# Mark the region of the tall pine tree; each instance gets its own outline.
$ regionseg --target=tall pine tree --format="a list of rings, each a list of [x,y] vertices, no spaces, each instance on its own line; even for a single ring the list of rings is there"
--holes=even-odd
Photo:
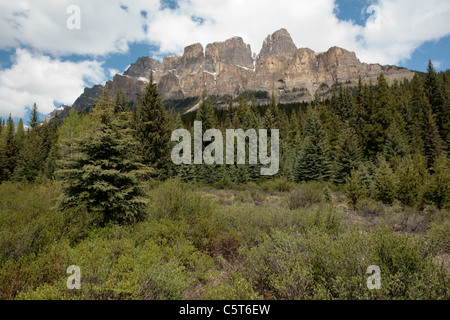
[[[307,112],[307,117],[304,125],[303,140],[299,152],[295,172],[297,182],[314,180],[315,181],[320,181],[329,180],[331,173],[331,162],[329,154],[329,148],[326,136],[317,110],[310,107]]]
[[[138,142],[138,152],[141,154],[144,164],[152,168],[152,178],[161,179],[166,179],[168,175],[168,164],[170,160],[170,140],[171,134],[167,114],[161,100],[158,90],[157,85],[153,80],[153,73],[151,73],[149,82],[144,93],[141,103],[137,105],[134,114],[134,118],[135,136]]]

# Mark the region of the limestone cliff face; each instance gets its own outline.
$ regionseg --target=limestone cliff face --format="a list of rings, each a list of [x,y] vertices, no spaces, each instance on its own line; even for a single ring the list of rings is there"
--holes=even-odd
[[[201,44],[194,44],[185,48],[183,55],[174,55],[164,58],[162,63],[148,57],[141,57],[125,71],[123,75],[117,75],[106,84],[112,95],[123,89],[129,102],[138,102],[148,82],[150,72],[152,72],[163,100],[179,100],[206,95],[230,95],[234,97],[240,93],[250,90],[272,92],[282,101],[299,101],[310,100],[321,85],[325,84],[330,87],[337,82],[348,83],[356,83],[359,77],[366,81],[370,79],[375,82],[382,71],[388,80],[412,78],[415,73],[403,68],[361,63],[354,53],[338,47],[332,47],[327,52],[317,53],[307,48],[297,48],[287,30],[282,29],[265,38],[260,54],[254,56],[250,47],[239,36],[225,41],[208,44],[205,49]],[[99,85],[91,89],[87,89],[73,105],[78,111],[93,106],[93,99],[102,90]]]

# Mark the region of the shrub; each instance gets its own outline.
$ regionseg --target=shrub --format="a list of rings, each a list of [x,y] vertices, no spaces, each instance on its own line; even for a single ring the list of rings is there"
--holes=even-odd
[[[265,192],[271,193],[276,192],[288,192],[292,190],[295,186],[295,183],[289,181],[285,178],[274,178],[276,179],[272,179],[264,181],[259,184],[259,187]]]
[[[427,175],[425,164],[419,159],[413,159],[409,158],[404,158],[401,164],[397,173],[398,181],[396,192],[396,197],[403,205],[408,206],[415,206],[421,204],[423,195],[423,187],[426,175]]]
[[[192,221],[201,216],[209,216],[212,211],[212,203],[207,199],[201,197],[201,195],[193,191],[191,186],[174,180],[169,180],[154,190],[150,194],[151,204],[149,207],[150,216],[157,219],[163,218],[178,219],[185,218]]]
[[[383,160],[375,175],[374,184],[374,193],[375,199],[381,201],[386,204],[392,204],[396,196],[397,192],[397,179],[389,165],[385,160]]]
[[[323,183],[315,182],[309,182],[311,183],[304,184],[289,193],[288,198],[288,204],[290,209],[296,209],[302,207],[306,207],[326,201],[325,194],[325,186]]]
[[[241,275],[239,272],[234,271],[229,274],[223,282],[213,286],[207,290],[207,291],[204,295],[204,299],[211,300],[259,300],[262,298],[259,294],[254,291],[251,281]]]
[[[447,158],[442,157],[437,160],[434,169],[434,173],[427,180],[425,186],[424,197],[424,201],[429,204],[433,204],[442,209],[446,208],[450,208],[450,164]]]
[[[345,187],[345,192],[347,196],[349,205],[354,209],[356,209],[357,205],[360,201],[368,196],[368,191],[362,179],[361,175],[359,171],[352,170],[350,176],[345,179],[346,184]]]
[[[428,238],[430,239],[431,247],[431,251],[437,252],[450,253],[450,219],[448,218],[442,221],[436,221],[432,223],[431,227],[428,231]]]

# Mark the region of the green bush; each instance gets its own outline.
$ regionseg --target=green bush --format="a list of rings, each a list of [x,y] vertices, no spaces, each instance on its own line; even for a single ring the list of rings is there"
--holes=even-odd
[[[266,299],[449,299],[449,277],[432,262],[430,257],[426,255],[421,246],[411,238],[401,236],[385,230],[376,230],[367,234],[360,229],[352,228],[343,233],[336,235],[325,233],[316,228],[311,228],[307,233],[293,231],[278,231],[266,236],[260,244],[243,252],[246,257],[245,264],[246,275],[254,284],[255,290]],[[369,265],[378,265],[381,270],[381,290],[369,290],[366,285],[368,276],[366,272]]]
[[[326,194],[326,184],[319,182],[309,182],[309,183],[301,185],[297,188],[288,194],[288,204],[290,209],[295,209],[303,207],[307,207],[324,202],[327,200],[325,196]]]
[[[432,204],[436,205],[439,209],[446,209],[450,208],[450,161],[446,158],[442,157],[436,161],[436,164],[434,168],[434,174],[430,175],[425,184],[424,191],[424,201],[428,204]]]
[[[262,181],[259,185],[260,189],[264,191],[265,192],[271,193],[276,192],[288,192],[292,190],[295,186],[295,183],[289,181],[285,178],[276,178],[274,179]]]
[[[211,214],[212,210],[212,203],[206,199],[202,198],[200,194],[196,193],[190,185],[173,180],[169,180],[155,189],[149,194],[150,200],[149,211],[151,217],[158,219],[162,218],[177,219],[185,218],[189,220],[194,220],[200,216],[207,216]]]

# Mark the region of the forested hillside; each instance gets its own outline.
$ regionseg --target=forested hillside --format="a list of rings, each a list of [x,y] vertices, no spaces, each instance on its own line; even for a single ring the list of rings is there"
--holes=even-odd
[[[77,114],[74,108],[62,123],[40,124],[36,105],[26,126],[22,120],[16,125],[11,118],[0,121],[0,298],[5,299],[376,299],[450,299],[450,165],[448,155],[450,147],[450,71],[437,73],[430,62],[427,74],[416,74],[411,81],[388,83],[381,73],[377,83],[359,83],[356,88],[336,83],[330,99],[317,98],[309,103],[278,104],[274,96],[269,106],[258,106],[248,93],[230,101],[230,108],[215,110],[209,98],[203,98],[197,111],[183,116],[165,108],[151,78],[141,102],[130,109],[122,93],[112,98],[106,89],[91,113]],[[178,128],[193,130],[193,120],[202,121],[204,130],[218,128],[225,136],[226,129],[280,129],[280,169],[274,177],[260,176],[261,165],[175,165],[171,160],[171,152],[176,143],[171,141],[171,133]],[[366,288],[366,268],[371,265],[381,266],[383,285],[379,291]],[[77,264],[82,271],[82,290],[68,290],[66,268]]]

